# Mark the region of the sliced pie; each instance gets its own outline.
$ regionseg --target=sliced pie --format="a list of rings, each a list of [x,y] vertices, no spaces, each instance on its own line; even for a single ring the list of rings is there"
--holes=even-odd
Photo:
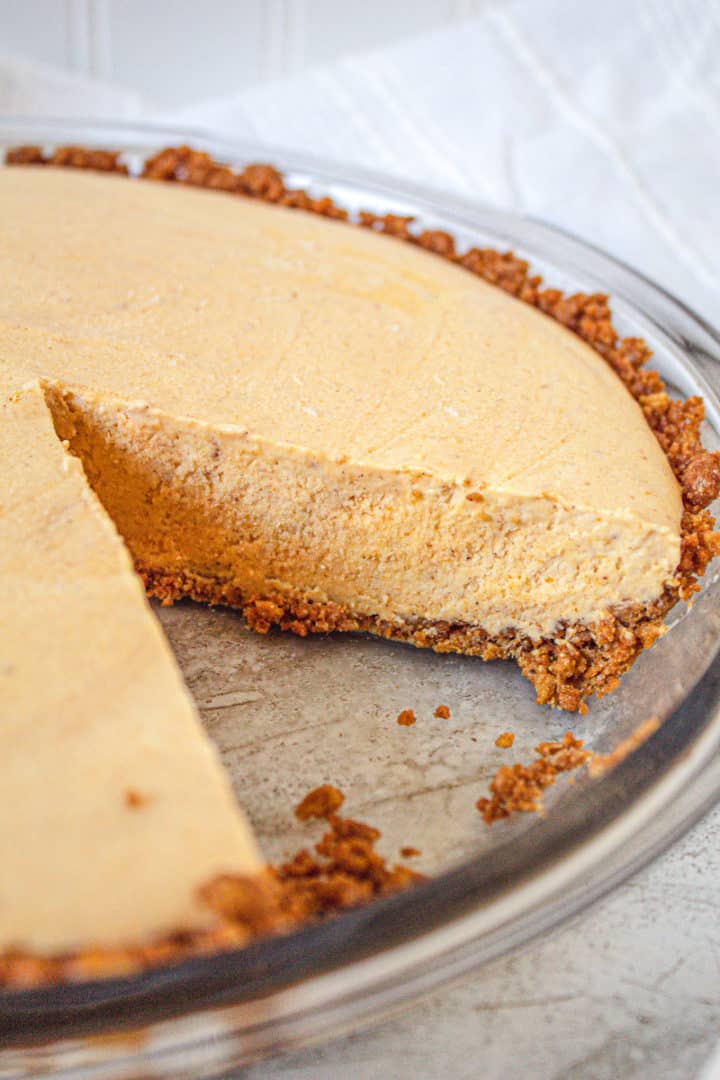
[[[239,175],[187,149],[166,152],[147,163],[144,181],[113,174],[113,155],[58,151],[51,165],[83,165],[109,173],[45,167],[41,152],[26,148],[0,174],[0,685],[0,786],[7,811],[0,820],[0,980],[62,976],[115,967],[243,938],[276,924],[275,892],[132,569],[138,570],[148,592],[169,602],[183,596],[241,607],[256,630],[363,630],[443,651],[517,660],[542,702],[578,710],[589,694],[606,692],[662,630],[662,617],[680,596],[688,596],[719,545],[707,507],[720,489],[718,458],[700,446],[701,401],[670,401],[641,341],[620,340],[610,324],[606,299],[545,291],[517,258],[476,250],[460,254],[445,233],[414,234],[405,219],[362,215],[357,229],[331,201],[288,190],[274,169],[253,166]]]

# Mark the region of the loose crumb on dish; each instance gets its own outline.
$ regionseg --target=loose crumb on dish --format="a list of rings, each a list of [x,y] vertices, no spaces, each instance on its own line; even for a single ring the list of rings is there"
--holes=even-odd
[[[403,858],[412,858],[421,855],[421,851],[415,847],[411,846],[404,846],[400,848],[400,853]]]
[[[536,747],[537,758],[529,765],[516,764],[499,768],[489,785],[490,797],[481,797],[475,805],[487,824],[508,817],[515,812],[537,812],[542,810],[542,796],[544,789],[554,784],[556,775],[580,767],[592,757],[591,752],[583,749],[583,740],[577,739],[571,732],[567,732],[560,741],[543,742]]]
[[[350,818],[343,818],[331,813],[327,818],[329,829],[311,851],[306,848],[300,851],[289,861],[275,868],[274,873],[281,891],[280,905],[291,925],[367,902],[374,897],[396,892],[424,879],[422,875],[400,864],[390,865],[374,848],[381,834],[378,829]],[[403,857],[411,857],[404,852],[416,850],[402,849]]]
[[[495,746],[504,749],[512,747],[514,743],[515,739],[514,733],[509,731],[499,734],[495,741]]]
[[[412,709],[406,709],[401,711],[397,717],[397,721],[398,725],[408,727],[414,725],[416,722],[416,715]]]
[[[450,718],[450,710],[447,705],[441,704],[435,709],[434,716],[441,719],[446,719]]]
[[[338,810],[344,801],[344,796],[340,790],[329,784],[324,784],[310,791],[295,808],[295,815],[299,820],[304,821],[314,818],[327,818]]]

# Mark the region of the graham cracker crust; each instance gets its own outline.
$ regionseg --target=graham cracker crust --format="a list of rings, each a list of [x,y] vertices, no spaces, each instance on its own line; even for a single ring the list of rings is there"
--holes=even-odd
[[[586,711],[584,697],[592,692],[600,696],[616,687],[620,675],[627,670],[642,649],[650,646],[663,632],[662,616],[676,601],[670,593],[657,602],[658,617],[651,619],[649,606],[630,608],[592,626],[577,625],[564,628],[562,639],[536,642],[512,630],[493,636],[478,626],[416,619],[391,621],[353,611],[336,603],[319,603],[297,595],[244,596],[235,587],[185,572],[171,573],[141,565],[136,566],[148,594],[167,605],[184,598],[241,609],[250,627],[258,633],[267,633],[274,627],[305,637],[311,633],[363,632],[443,653],[458,653],[488,660],[515,660],[526,678],[534,685],[539,704],[551,704],[567,711]]]
[[[459,251],[451,234],[437,230],[413,231],[413,217],[360,211],[355,221],[327,195],[316,199],[303,190],[289,188],[273,165],[250,164],[240,172],[212,159],[208,154],[183,146],[162,150],[145,161],[140,178],[154,181],[180,183],[261,200],[354,224],[420,247],[450,261],[548,315],[578,335],[604,358],[639,404],[682,489],[681,557],[675,575],[656,602],[622,606],[597,623],[561,625],[554,637],[534,641],[510,629],[498,636],[489,636],[480,625],[412,620],[390,622],[331,603],[322,605],[299,595],[242,596],[224,583],[160,568],[138,567],[149,594],[169,603],[184,597],[242,608],[251,627],[261,633],[274,626],[300,634],[359,630],[443,652],[456,652],[490,659],[514,659],[536,690],[536,701],[568,711],[586,711],[585,698],[608,694],[641,652],[664,632],[663,616],[680,600],[691,599],[708,564],[720,551],[720,539],[707,508],[720,493],[720,453],[704,450],[699,432],[705,409],[701,398],[671,399],[659,374],[646,366],[652,352],[641,338],[621,338],[613,326],[608,296],[600,293],[564,295],[560,290],[544,287],[540,276],[531,273],[528,263],[509,252],[475,248]],[[37,146],[23,146],[7,151],[6,164],[45,165],[128,174],[120,153],[66,146],[47,155]]]

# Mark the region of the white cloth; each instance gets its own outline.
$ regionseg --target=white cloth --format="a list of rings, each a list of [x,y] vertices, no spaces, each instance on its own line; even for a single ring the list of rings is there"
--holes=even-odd
[[[0,116],[51,117],[128,120],[148,119],[143,109],[140,96],[128,90],[95,81],[22,58],[0,53]]]

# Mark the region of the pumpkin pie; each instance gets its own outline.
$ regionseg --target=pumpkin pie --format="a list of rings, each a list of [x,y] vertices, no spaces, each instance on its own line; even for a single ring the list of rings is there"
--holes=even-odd
[[[567,297],[542,285],[516,257],[475,249],[461,254],[446,234],[414,231],[408,219],[363,214],[355,227],[332,201],[289,190],[274,169],[255,166],[239,174],[183,147],[151,158],[141,179],[129,178],[116,156],[68,149],[50,158],[24,147],[0,171],[0,420],[1,776],[13,810],[0,825],[0,955],[93,955],[93,950],[192,949],[243,937],[271,924],[272,901],[261,859],[142,593],[234,605],[260,633],[276,626],[296,632],[364,631],[441,651],[516,660],[542,702],[576,711],[591,693],[603,694],[662,631],[662,617],[680,597],[688,597],[719,545],[707,507],[720,488],[718,457],[700,446],[701,401],[671,401],[639,341],[618,339],[603,296]],[[233,882],[233,920],[212,906],[216,880]]]

